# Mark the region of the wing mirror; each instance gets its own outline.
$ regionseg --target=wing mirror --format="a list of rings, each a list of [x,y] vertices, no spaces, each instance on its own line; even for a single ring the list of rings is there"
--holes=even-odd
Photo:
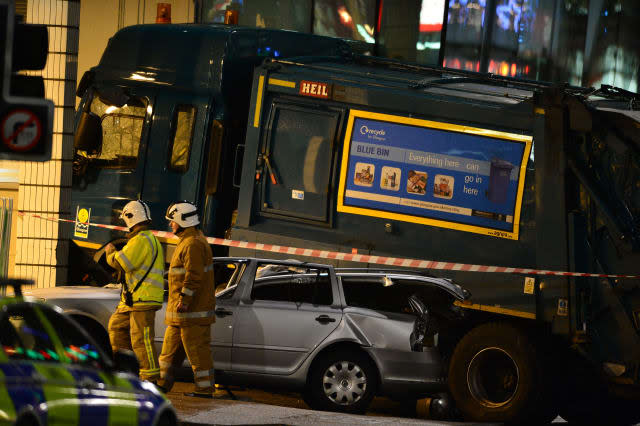
[[[433,346],[432,335],[430,332],[430,318],[429,311],[425,304],[420,299],[417,295],[414,294],[408,298],[408,302],[412,311],[417,315],[414,325],[414,329],[410,338],[410,344],[413,351],[422,351],[422,345]]]
[[[113,363],[115,371],[130,373],[137,376],[139,373],[139,362],[136,356],[132,351],[123,349],[118,349],[113,355]]]
[[[428,310],[426,306],[422,301],[417,295],[413,295],[409,297],[408,301],[411,308],[413,312],[422,317],[427,316],[428,318]]]
[[[74,149],[85,151],[89,154],[94,154],[98,152],[102,145],[102,125],[100,117],[94,113],[86,111],[83,111],[74,138]]]

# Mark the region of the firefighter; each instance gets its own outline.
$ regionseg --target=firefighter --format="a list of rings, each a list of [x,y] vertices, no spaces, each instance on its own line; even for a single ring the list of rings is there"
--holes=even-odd
[[[106,246],[107,263],[115,269],[124,273],[125,277],[122,287],[120,303],[109,320],[108,329],[111,345],[114,352],[119,349],[132,349],[138,358],[140,365],[140,379],[156,382],[160,375],[157,352],[154,345],[155,313],[162,307],[164,288],[163,274],[164,258],[162,247],[158,240],[149,230],[151,222],[149,207],[140,199],[125,204],[120,217],[129,229],[127,244],[118,252],[111,243]]]
[[[167,325],[161,354],[159,359],[160,373],[159,387],[167,393],[172,387],[174,382],[173,370],[181,365],[186,354],[193,369],[195,388],[194,392],[184,395],[212,398],[214,391],[214,377],[213,362],[210,344],[211,334],[211,324],[215,322],[215,301],[212,251],[203,234],[196,226],[200,224],[196,206],[189,202],[183,201],[169,205],[166,214],[173,232],[179,239],[170,264],[169,275],[169,295],[165,319]]]

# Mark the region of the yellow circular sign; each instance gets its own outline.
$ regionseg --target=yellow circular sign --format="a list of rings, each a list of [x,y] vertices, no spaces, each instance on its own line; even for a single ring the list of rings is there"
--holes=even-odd
[[[77,214],[77,220],[80,222],[84,223],[88,220],[89,216],[88,210],[83,208],[79,210]]]

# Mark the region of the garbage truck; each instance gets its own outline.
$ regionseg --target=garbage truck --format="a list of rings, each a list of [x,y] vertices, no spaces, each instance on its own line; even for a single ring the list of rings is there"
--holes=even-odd
[[[435,316],[430,325],[439,336],[441,353],[448,363],[447,383],[457,411],[467,420],[545,423],[559,414],[569,421],[628,424],[639,421],[640,371],[640,95],[614,87],[583,88],[405,63],[358,53],[345,41],[284,31],[189,25],[152,26],[127,27],[113,36],[99,64],[84,76],[77,91],[82,100],[77,113],[72,204],[76,219],[71,260],[78,275],[72,281],[102,283],[110,279],[99,258],[101,244],[124,234],[89,225],[118,223],[121,206],[129,199],[141,198],[150,204],[156,228],[162,230],[165,207],[174,200],[186,199],[199,205],[205,234],[235,241],[231,248],[213,247],[219,255],[311,259],[302,255],[323,252],[338,267],[381,269],[391,266],[340,260],[342,252],[376,256],[399,268],[412,259],[428,259],[434,267],[421,272],[445,278],[471,292],[470,299],[455,303],[466,319],[454,322]],[[258,243],[292,248],[284,253],[264,253],[256,249]],[[170,259],[172,240],[164,240]]]

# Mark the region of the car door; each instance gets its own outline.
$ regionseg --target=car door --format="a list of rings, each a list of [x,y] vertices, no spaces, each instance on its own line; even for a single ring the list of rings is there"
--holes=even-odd
[[[4,317],[0,320],[2,327],[1,339],[4,351],[11,361],[14,372],[13,386],[8,388],[11,399],[23,403],[21,409],[29,406],[48,424],[77,424],[80,415],[79,408],[78,392],[74,378],[66,369],[68,361],[60,343],[55,337],[54,328],[45,320],[42,307],[26,303],[18,303],[5,306]]]
[[[145,418],[151,418],[155,407],[151,407],[147,404],[138,404],[137,401],[148,399],[143,390],[133,384],[125,374],[116,372],[109,368],[103,353],[99,350],[97,345],[75,324],[62,315],[47,307],[40,307],[46,320],[57,333],[57,338],[68,359],[61,375],[73,386],[77,396],[79,424],[89,424],[93,422],[103,422],[106,418],[111,425],[137,425],[139,421],[143,423]]]
[[[294,273],[276,274],[272,276],[260,276],[253,281],[251,291],[244,292],[236,311],[237,315],[233,337],[232,368],[234,372],[246,372],[285,375],[292,374],[306,358],[338,325],[342,316],[341,308],[337,304],[337,284],[328,269],[318,269],[311,273]],[[259,269],[265,270],[269,268],[269,264],[260,264]]]
[[[214,262],[214,272],[215,288],[220,289],[230,284],[229,288],[222,291],[216,296],[216,321],[211,327],[211,347],[215,370],[229,370],[231,366],[231,348],[232,344],[234,315],[238,302],[234,296],[236,288],[234,283],[238,281],[244,270],[244,264],[237,262]],[[165,299],[161,309],[156,313],[155,332],[155,345],[159,355],[161,352],[166,326],[164,321],[167,304],[167,291],[165,291]],[[186,358],[183,366],[189,366],[189,362]],[[234,281],[229,283],[229,279]]]
[[[22,375],[22,385],[14,391],[13,400],[27,401],[31,397],[32,403],[47,424],[91,424],[95,422],[102,424],[107,420],[112,425],[136,425],[151,417],[157,406],[146,404],[139,404],[137,400],[146,400],[145,391],[134,385],[129,376],[113,372],[100,349],[79,327],[62,315],[47,306],[20,302],[6,309],[8,321],[4,321],[2,339],[5,352],[8,348]],[[6,347],[5,340],[9,341]]]
[[[151,128],[148,147],[144,155],[145,165],[141,196],[150,206],[152,217],[159,222],[160,227],[166,226],[164,219],[166,209],[171,202],[185,200],[198,203],[205,135],[207,132],[208,98],[171,90],[158,93],[154,107],[154,120]]]

